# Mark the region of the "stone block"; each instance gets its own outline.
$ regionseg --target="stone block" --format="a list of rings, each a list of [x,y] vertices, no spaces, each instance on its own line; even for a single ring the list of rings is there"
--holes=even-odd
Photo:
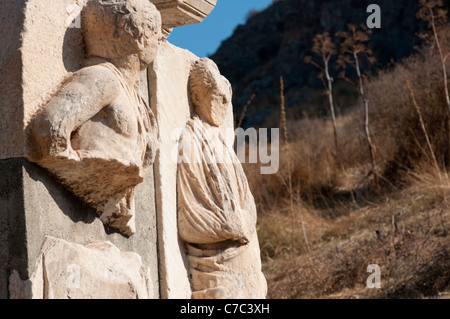
[[[163,28],[173,28],[202,22],[211,12],[215,7],[217,0],[151,0],[162,14]]]
[[[34,115],[57,89],[64,78],[81,67],[84,56],[82,33],[78,26],[69,27],[73,17],[77,16],[87,0],[62,0],[58,1],[44,0],[6,0],[0,2],[0,20],[2,24],[0,35],[3,44],[0,53],[0,112],[2,119],[0,123],[0,159],[15,157],[25,157],[26,128]]]
[[[142,259],[142,263],[150,269],[150,280],[153,288],[151,298],[159,298],[159,285],[156,216],[153,170],[149,173],[144,182],[136,188],[136,234],[128,238],[110,229],[104,227],[103,223],[97,218],[95,211],[88,207],[57,183],[44,169],[23,159],[0,160],[0,219],[0,298],[8,298],[8,280],[14,269],[23,281],[30,278],[36,270],[36,264],[47,236],[58,238],[76,244],[85,245],[93,241],[109,241],[122,251],[128,251],[138,254]]]
[[[154,295],[149,266],[145,266],[138,254],[129,252],[122,252],[109,241],[93,241],[83,246],[48,236],[45,240],[36,264],[35,270],[30,279],[24,281],[20,279],[18,272],[14,270],[10,276],[9,289],[11,299],[140,299],[148,299]]]

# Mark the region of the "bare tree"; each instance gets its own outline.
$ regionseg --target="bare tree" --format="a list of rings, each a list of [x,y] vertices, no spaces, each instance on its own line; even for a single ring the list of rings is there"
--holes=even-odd
[[[450,53],[444,53],[441,44],[439,37],[439,30],[448,26],[448,12],[444,7],[443,0],[420,0],[420,9],[418,13],[417,12],[417,17],[427,22],[428,26],[431,30],[431,38],[435,46],[438,51],[443,75],[444,89],[447,107],[447,111],[450,118],[450,99],[448,87],[448,81],[446,63]]]
[[[377,169],[375,157],[376,149],[372,140],[369,125],[369,100],[366,87],[367,79],[362,70],[362,59],[365,59],[368,64],[372,64],[376,62],[371,49],[366,45],[370,38],[371,31],[364,26],[358,27],[349,23],[348,27],[349,31],[337,33],[337,36],[343,39],[340,46],[340,51],[337,62],[339,67],[343,70],[340,74],[340,76],[355,85],[363,102],[364,116],[364,130],[370,154],[372,169],[370,173],[374,175],[375,183],[378,184],[378,179],[379,175]],[[349,66],[355,69],[357,77],[357,82],[353,81],[346,75],[346,71],[348,66]]]
[[[322,82],[325,88],[329,103],[331,117],[332,121],[336,154],[339,155],[339,148],[337,130],[335,110],[333,96],[333,83],[334,79],[330,75],[330,61],[333,56],[337,54],[336,46],[333,42],[331,37],[328,32],[318,34],[314,37],[313,41],[312,52],[316,54],[320,58],[321,62],[316,62],[312,56],[307,56],[304,61],[311,64],[320,70],[318,77]]]

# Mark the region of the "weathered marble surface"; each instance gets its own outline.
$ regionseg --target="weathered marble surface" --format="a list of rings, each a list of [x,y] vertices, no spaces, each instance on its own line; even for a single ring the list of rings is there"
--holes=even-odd
[[[29,279],[22,281],[17,271],[13,270],[10,276],[9,285],[10,298],[15,299],[149,299],[154,293],[150,277],[150,269],[142,263],[141,257],[137,253],[122,252],[109,241],[93,241],[83,246],[48,236],[45,240],[36,264],[35,270]]]

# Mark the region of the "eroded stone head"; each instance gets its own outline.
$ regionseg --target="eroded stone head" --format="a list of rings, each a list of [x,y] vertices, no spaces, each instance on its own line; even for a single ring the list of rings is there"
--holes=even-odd
[[[195,108],[195,112],[204,120],[205,120],[214,126],[220,126],[226,118],[229,103],[231,102],[232,92],[231,86],[229,82],[225,77],[221,75],[217,66],[211,59],[203,58],[193,62],[189,79],[189,84],[191,100]]]
[[[161,15],[154,5],[148,0],[90,0],[84,9],[82,15],[82,27],[89,57],[98,57],[106,59],[117,59],[132,54],[139,54],[140,59],[143,64],[149,64],[156,58],[158,43],[161,38]]]

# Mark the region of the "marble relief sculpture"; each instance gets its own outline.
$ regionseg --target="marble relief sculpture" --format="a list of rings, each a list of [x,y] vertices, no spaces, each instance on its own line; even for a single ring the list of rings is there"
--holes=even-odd
[[[98,212],[101,220],[108,226],[115,229],[128,236],[134,234],[134,192],[136,185],[142,182],[154,160],[158,146],[158,128],[151,109],[145,102],[140,93],[137,83],[140,73],[150,65],[156,57],[161,36],[161,17],[159,12],[149,0],[91,0],[83,10],[82,28],[87,50],[87,58],[83,68],[69,76],[60,86],[57,92],[34,118],[29,131],[30,160],[47,169],[68,189]]]
[[[230,83],[221,75],[213,60],[204,58],[193,62],[189,80],[190,97],[196,114],[188,121],[180,141],[177,179],[178,197],[178,223],[179,235],[186,246],[193,293],[192,297],[196,299],[253,298],[265,298],[267,290],[266,281],[261,271],[260,250],[256,230],[257,214],[254,199],[252,195],[243,169],[233,149],[227,145],[219,129],[226,116],[232,93]]]
[[[3,47],[0,53],[0,84],[2,100],[0,109],[0,171],[4,176],[0,181],[0,298],[161,298],[165,299],[202,298],[266,298],[267,284],[261,270],[261,259],[256,227],[257,214],[255,203],[242,167],[223,130],[232,128],[231,84],[220,73],[214,62],[171,44],[168,38],[171,29],[202,22],[214,9],[216,0],[28,0],[24,1],[0,1]]]

